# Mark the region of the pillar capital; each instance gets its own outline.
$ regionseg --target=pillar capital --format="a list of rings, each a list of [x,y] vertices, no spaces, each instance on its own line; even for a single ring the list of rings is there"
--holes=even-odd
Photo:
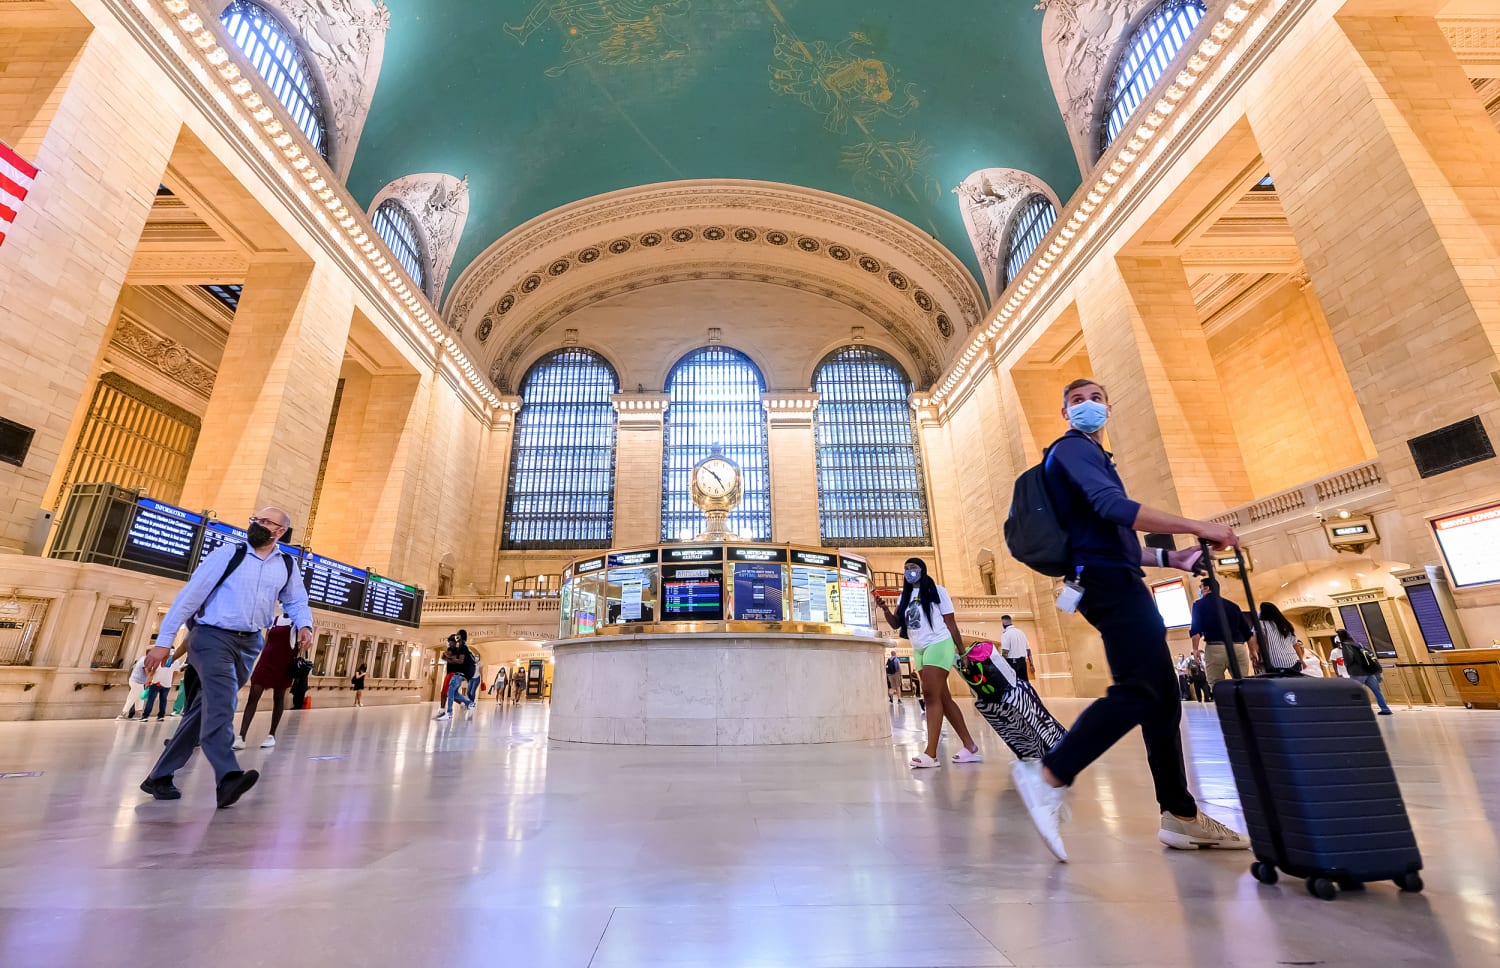
[[[611,404],[616,412],[622,429],[649,427],[659,428],[663,425],[664,415],[670,403],[670,397],[665,393],[620,393],[611,395]]]
[[[820,393],[809,391],[769,391],[761,394],[761,402],[768,415],[768,424],[772,426],[795,427],[811,427],[814,413],[820,399]]]
[[[517,414],[522,406],[522,397],[515,395],[499,395],[498,400],[498,405],[494,408],[491,419],[491,429],[507,431],[513,427]]]

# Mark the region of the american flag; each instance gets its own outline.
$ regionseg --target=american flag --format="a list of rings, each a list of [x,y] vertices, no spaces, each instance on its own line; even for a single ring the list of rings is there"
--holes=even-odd
[[[15,220],[22,204],[32,186],[38,170],[3,142],[0,142],[0,246],[4,243],[7,231]]]

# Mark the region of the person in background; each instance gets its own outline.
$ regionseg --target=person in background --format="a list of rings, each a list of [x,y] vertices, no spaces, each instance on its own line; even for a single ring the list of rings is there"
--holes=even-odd
[[[199,685],[167,747],[139,788],[159,801],[180,799],[182,793],[173,783],[173,773],[185,766],[199,744],[215,772],[217,807],[233,806],[259,779],[258,770],[241,770],[233,749],[233,722],[239,689],[263,645],[261,630],[271,625],[277,601],[294,622],[299,648],[309,648],[312,641],[312,618],[307,595],[296,559],[278,547],[278,540],[290,534],[291,518],[281,508],[267,507],[249,519],[245,543],[227,543],[210,553],[197,567],[163,618],[156,646],[147,652],[147,667],[151,672],[167,657],[177,632],[191,618],[195,619],[186,641],[188,662],[198,672]]]
[[[470,648],[474,661],[474,671],[467,684],[467,691],[471,704],[477,701],[478,692],[482,685],[482,674],[483,664],[482,657],[476,649]]]
[[[508,686],[507,668],[501,662],[494,681],[491,687],[491,691],[497,705],[500,705],[506,697]]]
[[[1019,762],[1012,766],[1013,781],[1043,841],[1061,862],[1067,858],[1059,827],[1067,814],[1067,789],[1080,773],[1139,725],[1160,813],[1159,842],[1174,849],[1249,848],[1248,839],[1201,811],[1188,787],[1180,729],[1182,712],[1165,624],[1144,579],[1144,566],[1193,570],[1203,556],[1198,546],[1180,552],[1142,547],[1138,532],[1192,534],[1219,548],[1239,545],[1233,530],[1215,522],[1189,519],[1131,501],[1102,438],[1110,412],[1106,389],[1090,378],[1072,381],[1063,389],[1061,414],[1071,428],[1048,449],[1042,468],[1058,521],[1067,531],[1072,569],[1071,605],[1099,632],[1112,680],[1105,696],[1088,706],[1041,762]]]
[[[1346,678],[1351,678],[1345,662],[1344,651],[1342,647],[1342,639],[1336,639],[1333,647],[1330,651],[1328,660],[1329,664],[1333,669],[1337,677]]]
[[[250,688],[242,718],[240,732],[233,745],[236,751],[246,749],[248,731],[263,692],[268,689],[272,691],[273,703],[272,718],[268,735],[260,744],[261,749],[275,748],[276,733],[284,711],[286,694],[292,683],[292,671],[299,653],[292,642],[291,620],[283,613],[266,633],[266,644],[251,673]]]
[[[1258,652],[1255,634],[1244,620],[1244,614],[1235,603],[1222,599],[1205,579],[1200,585],[1201,597],[1192,605],[1190,633],[1194,647],[1203,645],[1207,668],[1207,677],[1211,687],[1226,677],[1228,670],[1228,646],[1233,643],[1241,676],[1253,675],[1253,661]],[[1221,606],[1231,626],[1226,630],[1221,623]]]
[[[941,765],[937,758],[943,720],[947,718],[960,738],[963,747],[952,756],[955,763],[980,763],[983,758],[948,687],[948,676],[960,654],[965,651],[949,593],[931,578],[922,558],[909,558],[904,565],[905,586],[895,614],[877,597],[886,621],[911,642],[913,667],[923,685],[923,693],[931,702],[926,708],[927,730],[926,749],[911,758],[912,768],[930,768]]]
[[[1179,685],[1179,696],[1182,701],[1187,701],[1192,698],[1193,688],[1191,677],[1188,670],[1189,666],[1189,657],[1185,654],[1180,654],[1176,663]]]
[[[141,719],[143,723],[149,718],[154,703],[158,704],[157,721],[163,721],[166,717],[168,702],[175,671],[175,665],[169,660],[158,667],[149,682],[149,693]]]
[[[901,670],[899,658],[897,652],[893,649],[886,661],[885,670],[888,692],[888,704],[901,704]]]
[[[293,664],[292,675],[292,683],[290,689],[293,709],[302,710],[306,704],[306,698],[309,686],[309,676],[313,668],[312,661],[299,654]]]
[[[1262,653],[1267,671],[1282,675],[1297,675],[1303,672],[1302,658],[1296,650],[1297,640],[1294,627],[1275,604],[1263,601],[1259,607],[1257,636],[1264,647]]]
[[[1307,676],[1320,678],[1325,677],[1324,665],[1316,651],[1299,640],[1295,645],[1302,660],[1302,674]]]
[[[132,668],[128,678],[126,699],[121,711],[115,718],[119,720],[128,720],[134,717],[140,698],[140,693],[148,688],[150,677],[146,670],[146,656],[144,654],[137,659]]]
[[[1383,668],[1378,658],[1373,651],[1354,639],[1346,629],[1340,628],[1337,633],[1345,667],[1351,679],[1361,682],[1373,695],[1380,709],[1379,715],[1389,715],[1393,714],[1382,692]]]
[[[518,665],[514,670],[511,679],[512,694],[513,702],[518,705],[525,698],[526,680],[525,671],[524,667]]]
[[[361,708],[363,704],[362,697],[365,686],[367,668],[367,664],[361,663],[358,667],[355,673],[351,678],[351,684],[354,694],[354,708]]]
[[[444,656],[450,674],[445,706],[434,719],[443,720],[452,715],[453,706],[456,702],[468,708],[468,718],[472,720],[474,711],[474,701],[467,697],[465,690],[468,681],[474,674],[474,659],[466,643],[466,634],[450,636],[448,649]]]
[[[1014,670],[1019,681],[1029,681],[1029,643],[1024,633],[1012,624],[1011,615],[1002,615],[1003,630],[1000,645],[1004,656]]]
[[[1188,672],[1193,688],[1194,698],[1200,703],[1208,703],[1211,698],[1211,691],[1207,675],[1205,658],[1201,649],[1194,649],[1190,654],[1188,666]]]

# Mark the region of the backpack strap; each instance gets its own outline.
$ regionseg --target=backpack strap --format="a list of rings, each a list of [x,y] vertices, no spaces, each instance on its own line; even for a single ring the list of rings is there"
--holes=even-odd
[[[205,598],[203,603],[193,616],[186,623],[190,629],[195,626],[202,617],[209,602],[228,578],[244,562],[248,549],[247,544],[241,543],[236,547],[227,566]]]

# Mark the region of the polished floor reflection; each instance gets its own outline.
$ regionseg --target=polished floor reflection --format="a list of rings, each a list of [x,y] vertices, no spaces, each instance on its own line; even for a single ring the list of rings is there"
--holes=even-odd
[[[895,710],[895,742],[776,748],[623,748],[548,744],[542,704],[503,710],[483,701],[475,721],[432,722],[430,705],[289,714],[277,749],[240,754],[265,777],[233,810],[214,811],[211,774],[200,760],[178,777],[186,798],[173,804],[149,801],[136,790],[171,723],[0,723],[0,966],[283,966],[304,964],[716,968],[731,966],[1278,965],[1495,965],[1500,958],[1500,713],[1414,709],[1383,721],[1427,862],[1425,894],[1403,896],[1387,884],[1328,903],[1309,898],[1298,881],[1265,889],[1250,878],[1244,853],[1173,853],[1159,846],[1140,741],[1130,738],[1081,779],[1067,838],[1072,864],[1056,865],[1033,834],[1008,778],[1009,755],[991,732],[982,733],[988,763],[913,773],[903,765],[918,739],[913,704]],[[1195,788],[1223,820],[1240,821],[1218,731],[1207,708],[1188,708],[1187,726]],[[1057,703],[1066,720],[1080,705]]]

